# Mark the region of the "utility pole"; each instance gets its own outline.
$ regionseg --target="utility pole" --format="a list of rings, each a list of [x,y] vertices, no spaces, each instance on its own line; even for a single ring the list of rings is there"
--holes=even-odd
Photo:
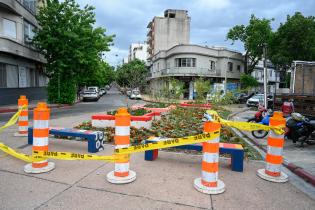
[[[267,94],[267,79],[268,75],[267,70],[267,57],[266,59],[267,53],[267,45],[265,42],[263,45],[263,51],[264,63],[263,61],[264,67],[264,103],[265,109],[268,109]]]

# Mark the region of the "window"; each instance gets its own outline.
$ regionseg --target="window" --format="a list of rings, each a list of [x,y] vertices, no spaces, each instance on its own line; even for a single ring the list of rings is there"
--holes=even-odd
[[[13,21],[7,19],[3,19],[3,35],[6,36],[17,39],[16,28],[16,23],[17,22]]]
[[[31,11],[33,13],[35,13],[36,9],[35,11],[36,7],[36,0],[23,0],[23,6],[27,9]]]
[[[233,63],[232,62],[228,62],[228,67],[229,71],[233,71]]]
[[[7,87],[10,88],[18,88],[19,86],[19,74],[18,67],[14,65],[6,65],[6,71]]]
[[[211,70],[215,70],[215,61],[211,61],[210,59],[210,68]]]
[[[241,66],[239,65],[237,65],[237,69],[240,73],[241,69]]]
[[[34,31],[35,27],[31,24],[26,21],[24,21],[24,39],[25,43],[31,43],[32,40],[34,36]]]
[[[0,88],[2,87],[6,87],[6,73],[5,64],[1,63],[0,64]]]
[[[272,77],[272,70],[270,70],[270,77]]]
[[[175,61],[175,67],[196,67],[196,58],[176,58]]]

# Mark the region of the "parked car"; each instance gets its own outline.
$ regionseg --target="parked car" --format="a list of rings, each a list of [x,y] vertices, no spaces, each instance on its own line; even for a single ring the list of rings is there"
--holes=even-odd
[[[98,101],[100,97],[99,98],[99,93],[95,90],[97,89],[87,89],[89,90],[85,90],[83,93],[83,101],[93,100],[94,101]]]
[[[135,89],[136,90],[132,90],[130,95],[129,98],[132,99],[142,99],[142,97],[139,90]]]
[[[246,104],[249,108],[251,106],[258,107],[259,104],[264,104],[264,94],[257,94],[253,96],[247,100]],[[273,106],[273,96],[271,95],[267,95],[267,99],[268,107],[269,108]]]
[[[247,99],[248,99],[248,95],[245,93],[238,93],[236,94],[235,95],[235,102],[238,103],[246,103]]]
[[[106,94],[107,93],[106,88],[100,88],[100,92],[102,96]]]
[[[95,86],[90,86],[86,89],[89,91],[95,91],[97,94],[100,99],[100,95],[101,96],[99,87]]]

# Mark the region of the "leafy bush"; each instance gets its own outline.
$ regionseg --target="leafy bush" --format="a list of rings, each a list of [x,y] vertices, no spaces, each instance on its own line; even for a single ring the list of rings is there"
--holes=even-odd
[[[153,108],[164,108],[168,107],[168,104],[159,102],[160,103],[151,103],[144,105],[144,107]]]
[[[128,112],[133,116],[141,116],[147,114],[152,112],[149,110],[143,109],[139,109],[131,110],[133,109],[128,109]],[[115,111],[108,111],[107,114],[110,115],[115,115],[117,112],[117,110],[113,110]]]
[[[197,95],[197,99],[196,102],[199,103],[205,103],[206,101],[206,96],[210,89],[210,81],[202,79],[203,78],[200,78],[195,81]]]
[[[70,79],[64,79],[60,80],[60,84],[58,85],[58,79],[55,77],[51,79],[50,80],[48,84],[48,99],[49,103],[71,104],[72,104],[75,102],[76,96],[76,88],[75,81],[74,81]],[[58,86],[60,87],[60,97],[58,91],[58,90]]]

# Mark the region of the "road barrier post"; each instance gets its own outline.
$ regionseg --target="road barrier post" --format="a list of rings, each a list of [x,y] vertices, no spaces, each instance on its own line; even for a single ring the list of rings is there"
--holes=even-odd
[[[48,151],[49,137],[49,128],[50,110],[47,106],[47,104],[45,103],[40,102],[34,110],[33,119],[33,144],[32,151],[46,152]],[[55,167],[55,163],[51,162],[50,162],[46,159],[38,161],[31,162],[33,163],[28,164],[24,167],[24,171],[27,173],[42,173],[50,171],[54,169]]]
[[[219,159],[219,148],[220,136],[215,139],[210,141],[208,141],[203,143],[203,150],[202,167],[201,178],[194,179],[194,187],[199,191],[206,194],[217,194],[225,192],[225,185],[222,181],[218,179]],[[221,129],[221,125],[220,123],[208,121],[204,123],[204,132],[213,132]]]
[[[287,182],[288,180],[288,176],[283,172],[281,172],[281,167],[283,160],[283,155],[282,157],[284,142],[284,134],[278,134],[276,133],[272,130],[270,130],[269,135],[267,141],[268,142],[266,158],[266,165],[265,169],[260,169],[257,171],[257,175],[263,179],[273,182]],[[285,126],[286,122],[282,112],[274,112],[274,116],[270,118],[270,122],[269,125],[272,126]]]
[[[18,109],[21,109],[24,105],[25,109],[23,109],[19,115],[18,124],[18,132],[14,134],[14,136],[19,137],[26,137],[28,134],[28,100],[25,95],[21,95],[19,99],[18,100]]]
[[[116,114],[115,115],[115,149],[125,148],[130,146],[130,132],[131,116],[128,112],[126,108],[119,108]],[[136,174],[133,170],[129,170],[129,158],[128,160],[116,161],[115,164],[115,169],[107,174],[107,178],[108,182],[115,184],[122,184],[129,183],[135,180],[136,178]]]

